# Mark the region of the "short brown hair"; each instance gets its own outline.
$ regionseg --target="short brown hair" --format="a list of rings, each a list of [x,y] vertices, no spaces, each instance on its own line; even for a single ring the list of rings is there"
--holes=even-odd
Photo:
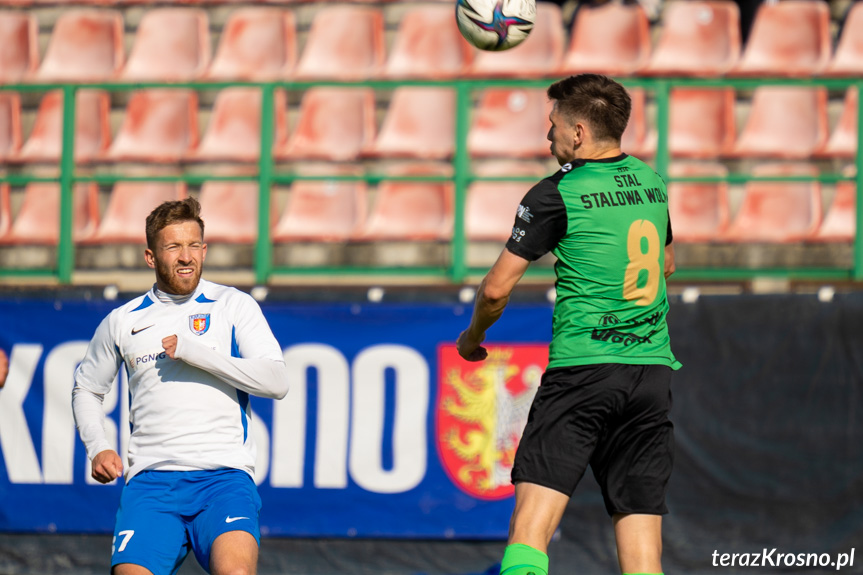
[[[588,124],[596,140],[609,140],[619,142],[627,125],[631,110],[631,99],[625,88],[620,84],[606,76],[595,74],[582,74],[568,77],[551,85],[547,92],[549,99],[556,101],[560,112],[570,121],[581,121]]]
[[[182,200],[164,202],[153,210],[146,219],[146,233],[147,245],[149,249],[154,249],[157,234],[167,226],[188,221],[194,221],[200,226],[202,237],[204,232],[204,223],[200,216],[201,207],[199,202],[190,196]]]

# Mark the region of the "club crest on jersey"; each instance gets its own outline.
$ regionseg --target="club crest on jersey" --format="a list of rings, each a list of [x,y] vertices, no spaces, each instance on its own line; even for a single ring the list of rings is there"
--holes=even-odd
[[[454,345],[439,345],[439,391],[436,412],[436,440],[442,464],[453,483],[463,491],[475,497],[488,500],[500,499],[513,495],[514,489],[510,477],[515,454],[537,388],[548,359],[548,347],[544,345],[509,344],[497,346],[487,346],[488,356],[483,363],[470,363],[460,358]]]
[[[208,329],[210,325],[210,316],[209,312],[204,314],[196,314],[189,316],[189,326],[191,331],[197,335],[203,335]]]

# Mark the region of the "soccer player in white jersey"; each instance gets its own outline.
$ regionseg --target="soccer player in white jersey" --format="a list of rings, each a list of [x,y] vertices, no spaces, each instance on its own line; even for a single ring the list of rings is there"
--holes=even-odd
[[[198,201],[189,198],[160,205],[147,217],[145,260],[155,270],[156,282],[150,291],[113,311],[101,322],[75,375],[72,403],[76,424],[92,464],[92,476],[103,484],[125,475],[125,485],[116,519],[112,552],[113,575],[175,574],[190,549],[204,569],[215,575],[256,573],[260,535],[258,517],[261,503],[253,477],[256,454],[248,395],[279,399],[287,395],[287,373],[280,347],[256,302],[244,292],[200,279],[207,249]],[[102,399],[111,389],[121,364],[129,374],[131,434],[126,468],[104,432]]]

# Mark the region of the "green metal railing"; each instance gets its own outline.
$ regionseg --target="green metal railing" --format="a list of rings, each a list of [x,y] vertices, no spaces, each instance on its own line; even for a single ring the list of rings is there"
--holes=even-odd
[[[52,269],[0,269],[0,276],[55,277],[62,285],[71,283],[74,269],[73,218],[72,210],[73,184],[80,182],[111,184],[123,181],[172,181],[195,185],[208,181],[257,181],[259,186],[258,215],[259,232],[254,248],[254,273],[257,284],[265,284],[275,275],[392,275],[402,277],[435,277],[459,284],[470,276],[483,274],[486,270],[469,268],[467,264],[464,209],[467,188],[472,181],[535,180],[523,177],[507,178],[478,177],[473,174],[467,148],[472,92],[489,88],[544,88],[557,78],[534,80],[496,80],[323,82],[270,82],[110,83],[1,85],[0,91],[33,92],[61,90],[63,94],[62,153],[57,177],[10,174],[0,174],[0,182],[22,185],[32,182],[59,182],[61,191],[60,222],[56,267]],[[79,174],[74,158],[75,103],[77,90],[98,89],[109,91],[128,91],[151,88],[214,90],[237,86],[256,87],[262,90],[262,115],[260,153],[256,173],[246,176],[229,176],[194,174],[135,176],[119,174]],[[365,87],[386,91],[404,85],[452,88],[456,91],[455,147],[453,176],[398,177],[374,173],[357,176],[334,175],[312,176],[277,171],[273,160],[274,90],[281,88],[297,91],[319,86]],[[426,181],[452,181],[455,189],[454,231],[450,246],[449,267],[308,267],[294,268],[274,266],[270,226],[271,189],[273,185],[313,179],[331,181],[362,180],[373,184],[383,180]],[[804,268],[734,269],[727,268],[679,269],[674,278],[685,280],[744,280],[762,276],[820,280],[863,280],[863,200],[863,141],[860,137],[863,115],[863,79],[753,79],[634,78],[620,80],[629,88],[642,88],[655,94],[658,139],[654,168],[669,181],[742,183],[748,181],[816,181],[828,183],[852,179],[835,173],[826,173],[816,176],[758,177],[735,173],[722,177],[669,177],[668,125],[671,88],[730,88],[746,90],[769,85],[787,85],[841,89],[855,86],[861,95],[858,102],[858,144],[856,157],[857,231],[853,247],[853,264],[851,268]],[[529,271],[531,276],[551,277],[552,270],[541,268]]]

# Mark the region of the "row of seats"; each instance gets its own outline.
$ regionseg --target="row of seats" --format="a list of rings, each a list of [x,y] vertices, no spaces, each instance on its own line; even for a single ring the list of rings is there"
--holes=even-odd
[[[826,216],[822,219],[822,190],[817,181],[791,182],[752,181],[746,184],[742,201],[734,220],[730,218],[728,184],[672,182],[669,188],[669,210],[677,242],[721,241],[748,242],[853,241],[856,227],[856,190],[852,182],[840,182]],[[453,188],[451,183],[383,181],[378,185],[374,208],[367,214],[368,188],[366,182],[298,181],[292,185],[287,207],[280,217],[274,212],[272,234],[273,242],[340,241],[449,240],[453,229]],[[143,243],[144,216],[160,202],[184,197],[187,189],[181,183],[118,183],[114,186],[104,216],[99,215],[96,184],[78,184],[74,196],[74,241],[82,244]],[[201,187],[200,198],[208,242],[253,243],[257,235],[258,223],[257,204],[258,186],[255,182],[207,182]],[[55,184],[34,183],[27,186],[19,213],[12,221],[8,185],[0,185],[0,244],[56,244],[58,239],[59,187]],[[516,209],[529,184],[522,182],[474,182],[467,191],[465,210],[466,238],[475,241],[504,241],[509,235]],[[818,177],[814,166],[802,164],[770,164],[757,167],[752,176],[773,177],[797,176]],[[545,172],[542,164],[489,164],[479,174],[483,176],[520,175],[539,177]],[[673,165],[671,174],[680,177],[728,175],[720,164]],[[435,170],[416,167],[403,174],[442,174]]]
[[[261,95],[259,88],[227,88],[218,93],[203,137],[198,141],[198,95],[192,90],[156,89],[132,92],[118,134],[112,140],[109,124],[110,97],[106,91],[82,90],[77,94],[75,156],[77,162],[102,162],[257,161],[260,151]],[[368,88],[316,87],[303,93],[294,130],[289,135],[287,97],[283,90],[275,91],[274,157],[278,160],[314,159],[346,162],[363,158],[403,158],[446,159],[454,156],[456,95],[453,89],[430,87],[401,87],[394,91],[379,131],[376,125],[375,92]],[[669,151],[674,158],[852,158],[856,154],[858,94],[855,88],[848,89],[840,118],[830,134],[827,113],[827,91],[822,88],[790,87],[762,87],[755,90],[746,124],[738,136],[735,123],[735,92],[731,89],[673,89],[670,94]],[[491,88],[480,91],[468,134],[468,152],[474,157],[549,158],[548,133],[550,105],[542,89]],[[0,161],[11,163],[57,162],[62,146],[62,92],[49,92],[41,100],[30,136],[23,142],[19,95],[0,91]],[[656,130],[648,126],[645,91],[632,89],[633,112],[622,142],[624,151],[640,157],[652,157],[656,150]]]
[[[28,12],[0,12],[0,82],[38,82],[230,80],[357,80],[373,78],[546,77],[593,71],[610,75],[757,76],[804,77],[815,75],[858,76],[863,70],[863,6],[855,4],[833,55],[827,4],[820,0],[801,0],[761,4],[746,49],[741,51],[738,5],[730,0],[678,0],[668,4],[656,50],[652,49],[648,20],[639,4],[608,3],[598,6],[582,6],[576,14],[568,41],[558,5],[539,2],[534,30],[522,45],[502,53],[477,52],[459,35],[451,5],[414,5],[403,14],[389,56],[385,52],[383,12],[376,6],[338,5],[321,8],[314,16],[302,55],[298,55],[296,22],[292,11],[274,7],[247,7],[234,10],[222,31],[215,57],[211,58],[208,16],[204,9],[168,7],[150,10],[141,19],[129,57],[125,60],[123,16],[117,10],[69,9],[56,22],[44,59],[39,61],[36,17]]]

